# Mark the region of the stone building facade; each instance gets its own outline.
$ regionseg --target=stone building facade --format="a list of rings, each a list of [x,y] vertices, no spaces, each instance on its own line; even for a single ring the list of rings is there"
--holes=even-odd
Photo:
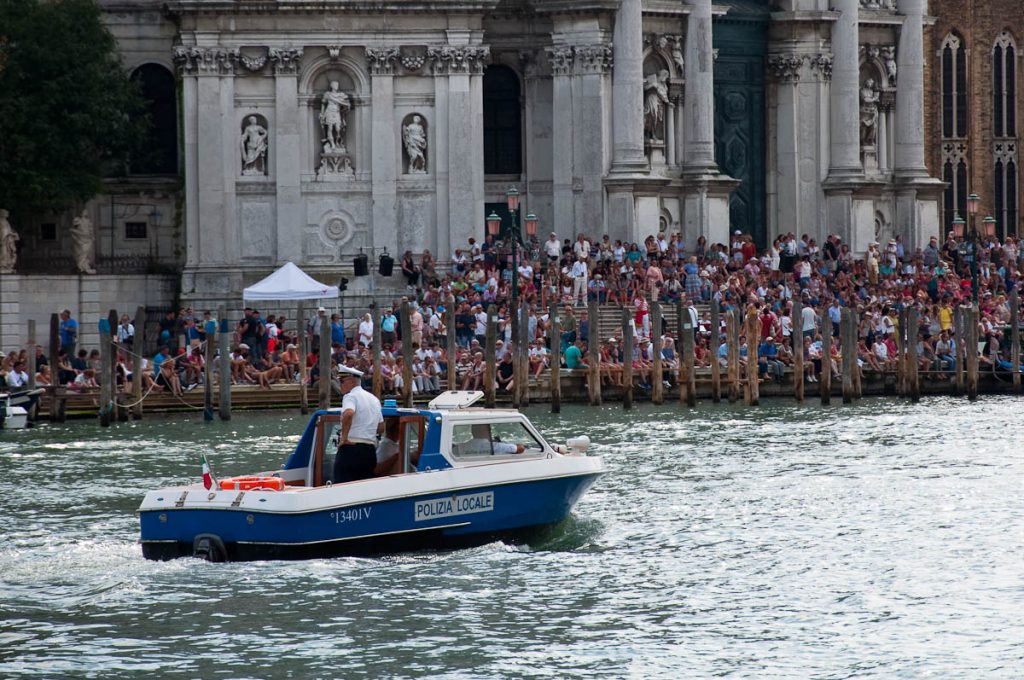
[[[349,270],[356,252],[433,252],[443,264],[470,236],[483,237],[485,216],[493,210],[505,216],[504,193],[512,184],[520,189],[524,210],[540,217],[540,230],[568,238],[580,232],[638,241],[660,230],[681,232],[689,247],[702,235],[711,243],[726,242],[731,229],[751,233],[761,246],[788,230],[818,238],[835,232],[859,252],[873,239],[900,234],[913,246],[937,231],[942,184],[926,169],[924,122],[926,0],[515,0],[264,2],[209,0],[101,0],[127,66],[142,79],[156,124],[152,144],[165,152],[149,167],[135,168],[87,207],[96,228],[99,261],[131,246],[180,271],[180,297],[199,306],[238,302],[242,288],[289,259],[327,280]]]
[[[1021,51],[1024,38],[1024,9],[1018,0],[988,0],[984,2],[955,0],[931,0],[930,8],[936,19],[925,34],[927,55],[925,113],[928,165],[933,175],[947,182],[941,207],[942,223],[949,230],[956,212],[967,219],[967,196],[973,192],[979,195],[979,214],[994,216],[998,236],[1021,235],[1023,226],[1020,205],[1024,182],[1020,168],[1021,156],[1019,151],[1024,107],[1024,59]]]

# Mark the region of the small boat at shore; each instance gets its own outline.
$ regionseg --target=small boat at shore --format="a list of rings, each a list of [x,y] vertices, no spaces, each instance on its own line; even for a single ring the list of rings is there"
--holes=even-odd
[[[0,392],[0,429],[23,429],[29,426],[29,417],[44,390],[39,388],[32,390],[21,390],[17,392]]]
[[[329,482],[341,427],[341,409],[318,411],[311,418],[301,438],[281,469],[218,481],[208,488],[202,483],[149,491],[139,507],[143,556],[155,560],[194,555],[212,561],[309,558],[342,555],[373,554],[477,545],[499,539],[516,540],[565,519],[581,496],[606,470],[602,458],[586,455],[589,439],[581,436],[557,446],[551,446],[519,411],[471,408],[483,393],[452,391],[435,398],[426,408],[401,408],[387,401],[383,409],[386,431],[396,434],[397,453],[391,470],[373,478],[339,484]]]

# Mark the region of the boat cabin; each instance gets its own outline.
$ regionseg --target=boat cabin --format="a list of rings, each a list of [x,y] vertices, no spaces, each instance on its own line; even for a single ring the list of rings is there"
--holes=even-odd
[[[546,442],[525,416],[514,410],[471,408],[483,396],[482,392],[450,391],[438,396],[424,409],[399,407],[391,400],[385,401],[382,410],[385,428],[378,447],[386,446],[390,455],[384,460],[378,455],[377,477],[382,477],[561,455]],[[282,469],[274,474],[282,477],[289,486],[319,487],[330,484],[341,431],[341,408],[315,412],[299,442]]]

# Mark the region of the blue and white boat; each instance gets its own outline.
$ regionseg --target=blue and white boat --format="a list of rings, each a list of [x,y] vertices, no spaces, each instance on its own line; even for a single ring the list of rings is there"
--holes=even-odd
[[[584,435],[557,446],[551,446],[519,411],[472,408],[481,392],[445,392],[424,408],[401,408],[386,402],[383,411],[385,423],[398,432],[398,454],[393,470],[382,476],[341,484],[329,483],[341,422],[340,408],[316,412],[296,447],[280,470],[259,473],[253,477],[223,480],[209,489],[200,483],[148,492],[139,508],[143,555],[154,560],[193,555],[211,560],[284,559],[393,552],[477,545],[497,539],[518,539],[565,519],[581,496],[606,470],[603,459],[585,454],[590,441]]]

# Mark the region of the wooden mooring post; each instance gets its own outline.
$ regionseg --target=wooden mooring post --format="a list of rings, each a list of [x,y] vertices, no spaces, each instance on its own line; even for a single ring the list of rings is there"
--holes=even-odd
[[[100,389],[99,416],[100,425],[107,428],[110,424],[112,419],[112,405],[113,395],[111,389],[111,363],[110,358],[113,348],[111,340],[112,336],[112,329],[108,318],[100,318],[99,322],[100,354],[100,375],[99,379]]]
[[[694,338],[697,331],[688,309],[680,301],[677,305],[677,358],[679,369],[679,378],[680,400],[681,404],[693,408],[696,404],[695,376],[694,359]],[[712,361],[717,364],[717,355]]]
[[[28,374],[28,385],[29,389],[35,389],[36,385],[35,375],[37,371],[36,350],[35,352],[37,342],[36,337],[36,323],[34,319],[29,319],[28,321],[26,349],[28,360],[27,370]],[[53,375],[51,372],[51,379]]]
[[[403,406],[408,407],[413,407],[413,380],[412,367],[413,359],[410,302],[403,300],[400,305],[399,312],[399,321],[402,338],[401,342],[403,363],[402,372],[403,389],[401,395]]]
[[[662,307],[660,302],[653,299],[650,304],[651,324],[650,340],[652,352],[652,373],[650,381],[651,387],[651,401],[655,404],[662,404],[664,400],[664,376],[662,368],[661,338],[662,318]]]
[[[305,306],[303,301],[297,302],[297,309],[296,313],[298,330],[300,362],[299,363],[299,389],[300,413],[307,414],[309,410],[307,380],[307,368],[306,363],[309,350],[308,333],[306,328],[308,321],[305,317]],[[290,379],[293,376],[286,376]]]
[[[458,389],[457,380],[457,349],[456,326],[455,316],[456,310],[456,304],[454,296],[449,296],[445,309],[446,343],[447,363],[446,367],[447,389],[452,390]],[[379,352],[379,347],[375,346],[375,350]],[[375,339],[375,343],[379,341]]]
[[[905,396],[908,394],[907,365],[906,361],[907,351],[906,333],[907,331],[907,309],[902,309],[898,311],[897,320],[898,325],[895,339],[897,346],[896,369],[896,391],[898,396]]]
[[[1015,287],[1010,293],[1010,297],[1009,302],[1010,306],[1011,344],[1010,359],[1012,366],[1012,381],[1014,392],[1019,393],[1021,390],[1021,380],[1020,363],[1021,359],[1020,342],[1019,307],[1019,295],[1018,291]]]
[[[376,311],[376,305],[372,304],[370,309],[372,324],[371,348],[372,350],[372,366],[371,389],[378,400],[382,399],[383,393],[383,386],[382,361],[381,355],[382,351],[382,338],[381,321]]]
[[[721,399],[721,370],[718,353],[722,335],[720,309],[718,303],[712,300],[711,304],[710,317],[711,329],[709,341],[709,355],[711,367],[711,397],[712,403],[720,403]]]
[[[755,305],[749,305],[745,320],[745,330],[747,349],[747,355],[745,401],[748,406],[755,406],[759,404],[759,379],[758,350],[760,335],[760,323]]]
[[[319,379],[319,394],[318,405],[320,410],[330,409],[331,387],[332,378],[331,373],[331,330],[329,317],[324,313],[318,317],[319,331],[319,353],[318,357]]]
[[[802,300],[797,296],[793,301],[791,313],[791,347],[793,359],[793,373],[794,395],[797,402],[802,403],[806,397],[804,393],[805,387],[804,380],[805,376],[804,365],[804,348],[802,324]]]
[[[486,310],[485,361],[483,383],[483,389],[486,408],[495,408],[496,357],[496,325],[497,315],[495,306],[491,303]],[[504,349],[511,352],[510,348]]]
[[[561,399],[561,380],[560,363],[561,359],[560,344],[561,325],[559,321],[557,300],[553,299],[549,305],[549,331],[548,335],[550,346],[550,371],[551,413],[560,413]],[[588,347],[599,339],[599,332],[595,328],[588,343]]]
[[[734,403],[739,400],[740,382],[740,354],[739,339],[740,327],[739,308],[727,312],[726,320],[727,338],[728,373],[728,393],[729,403]]]
[[[855,309],[851,309],[851,326],[852,346],[854,353],[854,370],[852,375],[853,385],[853,398],[857,400],[861,399],[863,395],[862,372],[858,359],[859,353],[859,345],[860,313]],[[867,348],[869,352],[871,348]]]
[[[205,335],[204,362],[203,372],[204,384],[204,410],[203,414],[204,420],[208,422],[214,420],[213,397],[213,375],[214,349],[217,339],[217,323],[212,320],[206,322],[204,327]]]
[[[143,404],[143,358],[145,351],[145,334],[146,312],[144,306],[138,306],[134,318],[135,333],[132,346],[132,419],[141,420],[144,411]],[[208,336],[208,342],[212,342],[214,337]],[[228,360],[222,356],[221,362]]]
[[[109,374],[108,379],[110,387],[111,395],[109,404],[110,416],[113,420],[118,420],[120,416],[118,402],[117,368],[118,358],[118,346],[116,343],[116,336],[119,319],[119,315],[115,309],[110,309],[107,318],[111,331],[110,348],[107,357],[107,361]]]
[[[845,405],[853,402],[853,372],[856,368],[856,346],[851,343],[852,312],[848,307],[843,307],[841,311],[840,331],[841,345],[842,399]]]
[[[966,326],[965,331],[966,341],[965,346],[967,375],[966,382],[967,396],[970,401],[975,401],[978,395],[979,375],[978,339],[978,308],[976,302],[966,311]]]
[[[630,323],[631,317],[629,308],[623,308],[621,315],[621,323],[623,338],[623,408],[627,410],[632,408],[633,394],[633,331]]]
[[[819,374],[819,388],[820,400],[822,405],[829,405],[831,402],[831,385],[832,379],[831,358],[832,342],[833,338],[832,333],[832,327],[827,316],[823,316],[821,326],[821,336],[822,340],[821,355],[821,370]]]
[[[906,336],[907,351],[906,356],[906,374],[908,397],[915,403],[920,401],[919,360],[917,345],[919,318],[919,311],[916,307],[912,307],[907,310],[906,323],[907,323]]]
[[[953,329],[955,366],[954,375],[954,395],[959,396],[965,393],[966,385],[966,354],[965,350],[966,344],[965,327],[965,309],[963,305],[957,305],[954,311],[954,322]]]
[[[223,422],[231,419],[232,386],[231,369],[231,346],[232,331],[228,320],[225,306],[221,305],[218,309],[218,320],[219,330],[217,338],[220,357],[219,364],[219,417]]]
[[[60,323],[59,313],[52,313],[50,321],[49,346],[49,363],[51,370],[51,380],[52,384],[51,391],[52,400],[50,408],[49,418],[53,422],[64,422],[66,417],[66,398],[66,387],[60,382],[60,365],[59,361],[60,341],[59,329]]]
[[[529,325],[529,304],[525,298],[521,301],[520,310],[519,336],[515,339],[516,354],[519,360],[514,368],[514,379],[513,387],[517,394],[517,402],[521,408],[529,406],[529,344],[530,340]]]
[[[597,300],[593,300],[588,303],[588,345],[588,371],[589,377],[588,386],[590,405],[602,405],[602,393],[600,375],[600,337],[599,306]],[[560,342],[560,336],[552,339],[552,342]]]

